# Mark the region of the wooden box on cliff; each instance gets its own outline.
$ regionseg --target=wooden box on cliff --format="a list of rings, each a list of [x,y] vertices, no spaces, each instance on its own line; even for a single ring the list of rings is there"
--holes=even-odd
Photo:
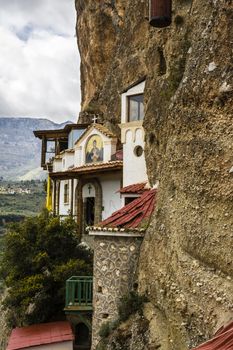
[[[161,28],[164,27],[168,26],[171,24],[171,20],[172,14],[171,15],[172,7],[172,0],[149,0],[149,21],[152,26]]]

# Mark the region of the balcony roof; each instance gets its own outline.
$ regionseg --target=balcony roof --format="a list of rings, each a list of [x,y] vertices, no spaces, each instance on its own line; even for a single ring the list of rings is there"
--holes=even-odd
[[[106,163],[94,163],[86,164],[82,166],[73,168],[66,171],[56,172],[50,173],[50,177],[53,179],[69,179],[76,178],[81,175],[87,175],[92,174],[109,172],[114,171],[119,171],[123,169],[123,161],[110,161]]]
[[[44,137],[47,139],[53,140],[57,138],[61,139],[63,138],[67,138],[70,131],[73,130],[81,129],[85,129],[87,128],[89,124],[67,124],[63,129],[39,130],[33,131],[34,135],[38,138],[41,139]]]
[[[147,184],[147,182],[143,182],[141,183],[133,184],[120,189],[119,192],[122,194],[141,194],[145,192],[146,191],[150,190],[150,189]]]

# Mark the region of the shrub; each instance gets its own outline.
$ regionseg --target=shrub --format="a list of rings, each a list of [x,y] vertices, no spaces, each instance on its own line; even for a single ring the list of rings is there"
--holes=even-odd
[[[110,322],[110,321],[103,323],[101,327],[99,332],[99,336],[102,338],[107,338],[119,325],[119,320],[115,320]]]
[[[135,291],[131,291],[128,295],[123,296],[120,300],[118,307],[119,321],[126,321],[130,316],[131,315],[137,312],[141,313],[142,314],[143,305],[147,300],[147,299],[144,295],[140,295],[136,292]]]
[[[70,218],[64,221],[60,222],[59,218],[50,217],[47,211],[43,211],[43,213],[37,217],[29,218],[20,223],[12,224],[4,239],[4,249],[1,258],[0,280],[2,278],[8,290],[7,296],[4,301],[4,306],[7,311],[10,326],[18,326],[49,321],[53,317],[60,313],[64,307],[65,289],[65,280],[73,275],[92,275],[92,256],[89,250],[85,249],[79,245],[80,242],[76,232],[76,223]]]
[[[102,338],[107,338],[110,334],[111,333],[110,326],[110,322],[106,322],[102,324],[100,329],[99,332],[99,336]]]

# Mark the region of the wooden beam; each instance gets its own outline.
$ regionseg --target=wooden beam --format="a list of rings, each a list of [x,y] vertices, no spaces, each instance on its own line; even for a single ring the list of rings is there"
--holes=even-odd
[[[73,212],[74,198],[74,179],[71,179],[71,216],[73,216]]]
[[[56,205],[57,189],[57,183],[55,179],[53,181],[53,213],[55,217],[56,214]]]
[[[42,142],[41,157],[41,167],[44,167],[46,162],[46,158],[47,144],[47,140],[45,136],[42,137]]]

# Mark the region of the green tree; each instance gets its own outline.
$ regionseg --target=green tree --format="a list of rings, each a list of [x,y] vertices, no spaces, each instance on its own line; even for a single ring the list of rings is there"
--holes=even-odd
[[[4,246],[5,248],[1,260],[0,278],[3,279],[7,288],[7,295],[4,301],[4,306],[7,311],[9,324],[12,326],[19,326],[41,322],[46,322],[60,313],[64,307],[65,289],[65,280],[73,275],[92,275],[92,255],[90,251],[82,245],[76,231],[76,223],[70,218],[64,221],[60,222],[59,218],[50,217],[47,211],[43,211],[38,217],[28,218],[20,223],[12,224],[5,238]]]

